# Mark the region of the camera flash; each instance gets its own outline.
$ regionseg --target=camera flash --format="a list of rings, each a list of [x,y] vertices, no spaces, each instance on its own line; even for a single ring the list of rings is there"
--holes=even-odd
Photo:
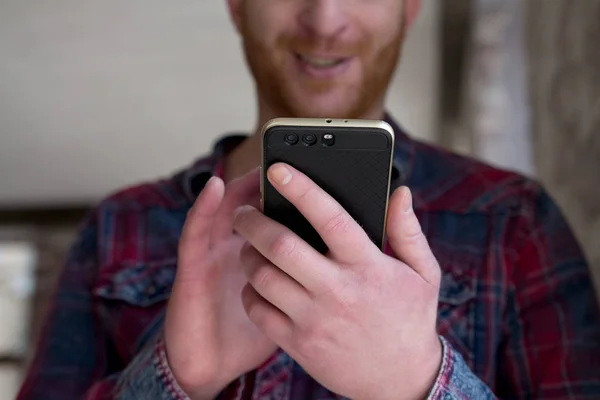
[[[322,135],[322,145],[326,147],[330,147],[334,145],[335,143],[335,138],[334,134],[330,134],[326,133]]]

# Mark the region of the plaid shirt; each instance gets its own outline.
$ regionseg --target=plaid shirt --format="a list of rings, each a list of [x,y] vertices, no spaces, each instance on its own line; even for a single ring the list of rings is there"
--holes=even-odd
[[[413,189],[415,210],[443,272],[439,301],[438,330],[444,349],[443,363],[430,399],[551,398],[589,399],[600,398],[600,318],[588,269],[582,253],[558,208],[537,183],[510,172],[499,170],[408,138],[391,120],[397,137],[394,166],[396,182],[406,184]],[[83,225],[62,273],[49,317],[35,357],[18,399],[187,399],[169,371],[161,336],[162,324],[177,265],[177,244],[187,212],[210,175],[221,174],[220,161],[243,138],[234,135],[217,142],[213,153],[171,178],[130,188],[113,195],[97,206]],[[262,366],[235,381],[218,396],[222,399],[324,399],[337,398],[311,378],[285,353],[279,350]]]

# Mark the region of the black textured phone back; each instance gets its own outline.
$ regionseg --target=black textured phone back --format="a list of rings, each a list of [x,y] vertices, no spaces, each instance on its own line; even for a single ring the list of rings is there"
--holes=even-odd
[[[296,145],[280,145],[282,137],[291,130],[284,128],[271,134],[265,134],[264,164],[266,168],[277,162],[285,162],[300,170],[338,201],[362,227],[376,245],[381,249],[384,238],[384,231],[388,197],[393,140],[382,132],[372,129],[327,129],[305,128],[292,130],[300,139]],[[327,248],[321,238],[306,220],[265,178],[264,183],[264,211],[266,215],[291,229],[320,252],[326,252]],[[321,139],[324,132],[334,132],[336,139],[336,145],[329,147],[322,146]],[[319,141],[313,146],[304,145],[301,138],[306,132],[315,134]]]

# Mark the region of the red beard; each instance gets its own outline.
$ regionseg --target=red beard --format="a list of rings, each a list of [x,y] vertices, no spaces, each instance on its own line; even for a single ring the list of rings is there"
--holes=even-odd
[[[381,47],[377,48],[373,39],[368,36],[356,43],[343,43],[335,40],[287,35],[279,37],[274,48],[266,46],[245,24],[243,15],[241,24],[244,50],[247,63],[255,79],[257,90],[260,97],[279,117],[296,117],[300,118],[319,117],[348,118],[363,118],[384,97],[398,63],[405,32],[404,25],[390,41]],[[351,84],[352,96],[347,103],[336,105],[337,114],[318,115],[318,111],[312,110],[306,100],[295,96],[285,75],[286,65],[292,53],[301,54],[334,54],[341,57],[350,56],[360,60],[363,67],[361,79]],[[347,82],[340,82],[335,79],[319,80],[306,78],[298,82],[304,91],[311,94],[321,94],[326,93]]]

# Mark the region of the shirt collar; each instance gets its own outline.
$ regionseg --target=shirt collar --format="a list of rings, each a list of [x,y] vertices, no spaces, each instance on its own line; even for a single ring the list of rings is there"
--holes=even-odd
[[[213,176],[218,176],[222,177],[223,162],[226,155],[243,141],[248,138],[248,134],[242,134],[238,133],[227,135],[216,141],[213,147],[212,153],[207,157],[198,160],[189,168],[183,172],[183,186],[186,194],[192,202],[196,198],[207,182]],[[414,144],[413,140],[409,138],[402,127],[386,112],[384,119],[393,129],[395,137],[395,147],[392,166],[392,190],[406,182],[410,174],[414,156]]]
[[[226,155],[237,146],[247,139],[249,135],[237,133],[227,135],[216,141],[213,147],[212,153],[205,157],[198,160],[189,168],[183,172],[183,187],[187,197],[192,201],[194,201],[209,179],[213,176],[223,177],[223,163]]]

